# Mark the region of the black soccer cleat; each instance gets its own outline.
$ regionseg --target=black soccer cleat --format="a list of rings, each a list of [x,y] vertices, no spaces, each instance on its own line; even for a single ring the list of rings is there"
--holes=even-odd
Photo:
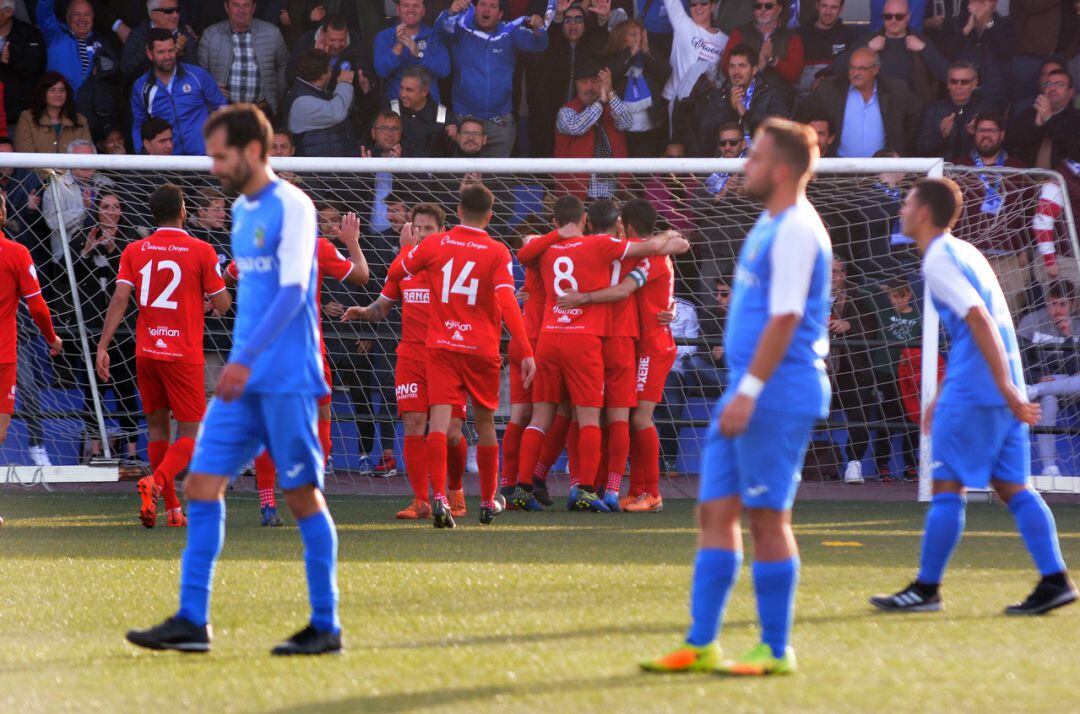
[[[336,633],[318,630],[313,625],[309,625],[272,649],[271,654],[277,656],[336,654],[342,651],[341,633]]]
[[[1065,574],[1061,574],[1043,577],[1032,592],[1023,602],[1010,605],[1005,608],[1005,614],[1010,616],[1033,615],[1039,615],[1044,614],[1052,610],[1075,602],[1080,595],[1075,585]]]
[[[492,507],[481,507],[479,517],[479,522],[483,525],[489,525],[494,521],[495,517],[501,514],[506,509],[506,499],[501,494],[497,494],[494,499]]]
[[[550,507],[554,505],[554,501],[551,498],[546,485],[546,481],[536,481],[534,484],[533,493],[533,497],[542,505],[546,507]]]
[[[904,589],[892,595],[877,595],[869,599],[871,604],[881,610],[888,612],[936,612],[943,609],[943,600],[935,587],[931,593],[927,587],[922,585],[917,582],[913,582]]]
[[[452,529],[456,527],[456,524],[449,509],[441,501],[436,499],[432,505],[433,526],[438,529]]]
[[[156,626],[145,630],[131,630],[126,633],[126,640],[138,646],[153,650],[173,650],[192,653],[205,653],[210,651],[211,633],[209,625],[200,626],[184,618],[173,616]]]

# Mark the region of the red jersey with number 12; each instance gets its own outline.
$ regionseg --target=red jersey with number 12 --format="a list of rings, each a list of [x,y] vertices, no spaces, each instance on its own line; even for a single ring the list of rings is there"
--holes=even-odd
[[[22,244],[9,240],[0,232],[0,364],[9,364],[17,362],[17,326],[16,317],[20,299],[29,299],[41,292],[35,267],[28,249]]]
[[[492,239],[485,231],[465,226],[457,226],[446,232],[429,235],[404,256],[400,269],[412,277],[426,272],[430,286],[431,313],[428,325],[426,344],[429,349],[443,349],[479,356],[498,357],[502,327],[502,313],[495,296],[498,289],[515,290],[509,250],[505,245]]]
[[[587,235],[562,240],[547,247],[540,259],[540,268],[548,299],[543,326],[543,331],[564,332],[602,336],[607,335],[610,309],[606,303],[587,303],[575,308],[560,308],[556,302],[557,298],[571,290],[583,293],[598,291],[611,285],[612,262],[624,260],[629,243],[609,235]]]
[[[396,351],[399,356],[406,356],[415,359],[423,359],[426,348],[428,325],[431,309],[431,292],[426,271],[419,274],[398,279],[389,276],[381,293],[382,297],[394,302],[401,302],[401,337]],[[395,267],[400,265],[409,250],[403,250],[394,260],[389,271],[391,275],[396,274]]]
[[[138,307],[136,330],[136,352],[138,356],[161,360],[203,365],[204,296],[215,294],[225,289],[216,252],[209,244],[175,228],[161,228],[147,238],[132,243],[124,248],[116,281],[134,286]]]

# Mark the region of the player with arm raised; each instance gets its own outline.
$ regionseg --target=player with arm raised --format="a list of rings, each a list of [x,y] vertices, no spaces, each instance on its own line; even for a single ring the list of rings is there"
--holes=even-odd
[[[127,245],[121,256],[116,285],[106,316],[97,349],[96,370],[103,383],[110,379],[109,347],[134,294],[138,309],[136,328],[136,379],[147,423],[149,456],[152,475],[139,479],[140,519],[145,528],[155,527],[157,517],[157,498],[164,493],[168,527],[181,527],[187,523],[175,490],[175,477],[190,464],[198,430],[206,408],[204,373],[204,300],[208,298],[213,309],[222,315],[233,302],[221,275],[216,251],[210,244],[190,236],[183,229],[187,215],[182,188],[166,182],[151,194],[148,206],[157,229],[151,236]],[[171,419],[177,420],[177,439],[170,445]]]
[[[724,342],[734,387],[719,400],[703,451],[698,513],[700,528],[690,599],[691,625],[683,645],[667,655],[640,663],[646,671],[715,671],[733,675],[789,674],[796,668],[794,651],[788,646],[799,566],[798,552],[791,526],[791,511],[812,427],[828,413],[829,389],[824,362],[828,346],[827,317],[830,304],[831,247],[825,227],[804,192],[818,153],[816,135],[807,125],[771,118],[758,129],[745,170],[746,194],[766,208],[742,244]],[[738,660],[722,661],[717,639],[722,616],[742,563],[741,513],[747,510],[754,543],[753,581],[763,641]]]
[[[555,220],[558,230],[528,243],[517,254],[524,265],[539,263],[548,299],[538,350],[539,367],[531,421],[522,438],[517,487],[513,495],[515,506],[528,508],[532,494],[532,479],[538,455],[559,404],[568,396],[578,423],[578,486],[572,487],[567,507],[577,511],[610,512],[609,508],[594,491],[594,483],[601,460],[602,435],[599,424],[600,411],[604,404],[604,365],[602,339],[609,329],[609,310],[607,304],[587,304],[566,310],[557,305],[556,299],[569,290],[589,292],[610,286],[613,262],[642,257],[675,248],[668,245],[670,236],[661,236],[634,243],[607,234],[579,235],[585,223],[585,212],[578,198],[564,195],[555,204]],[[615,230],[618,220],[618,210],[611,199],[598,199],[591,204],[588,213],[589,221],[601,230]]]
[[[1041,409],[1026,396],[1019,348],[1008,305],[992,268],[976,248],[950,234],[963,206],[959,187],[950,179],[923,179],[916,183],[903,202],[900,215],[904,234],[914,238],[923,257],[923,277],[950,340],[946,374],[937,399],[925,411],[923,430],[932,434],[933,497],[926,518],[919,572],[915,581],[894,595],[871,597],[872,605],[889,612],[928,612],[942,609],[940,586],[949,560],[964,531],[966,489],[992,487],[1012,513],[1018,529],[1042,577],[1033,592],[1022,602],[1006,607],[1007,615],[1038,615],[1073,602],[1079,597],[1061,555],[1054,517],[1038,492],[1030,488],[1030,425],[1037,424]]]
[[[658,512],[663,510],[663,501],[659,494],[659,439],[653,419],[656,406],[662,400],[664,384],[675,360],[676,348],[669,326],[659,320],[658,315],[673,308],[674,274],[670,256],[655,256],[644,259],[617,284],[599,291],[583,294],[572,290],[558,299],[559,306],[566,308],[577,307],[582,304],[626,301],[638,314],[640,336],[636,342],[635,378],[636,404],[631,413],[633,427],[631,455],[631,486],[629,495],[619,502],[620,509],[630,512]],[[639,241],[654,233],[657,215],[651,203],[643,199],[633,199],[624,205],[622,211],[622,226],[629,240]],[[610,460],[608,490],[614,493],[605,494],[605,502],[618,501],[618,477],[622,474],[617,455]],[[679,253],[690,247],[684,239],[679,238]]]
[[[21,244],[11,240],[0,231],[0,446],[4,443],[15,407],[18,339],[16,318],[20,299],[26,302],[29,313],[49,346],[51,356],[56,356],[62,351],[62,342],[53,329],[51,314],[41,292],[36,270],[28,249]],[[6,194],[0,190],[0,230],[6,221]]]
[[[360,221],[356,213],[347,213],[342,219],[338,236],[348,249],[349,257],[344,257],[330,239],[324,236],[318,238],[316,246],[317,277],[316,302],[321,305],[321,294],[324,278],[329,277],[352,286],[362,287],[370,280],[370,270],[359,243]],[[263,450],[255,459],[254,463],[261,516],[261,525],[265,527],[279,527],[285,524],[277,511],[275,494],[276,466],[268,450]],[[329,458],[331,451],[332,394],[328,393],[319,400],[318,432],[325,459]],[[319,328],[324,375],[328,386],[332,388],[333,380],[320,321]],[[226,269],[225,278],[228,285],[236,285],[239,275],[237,264],[233,260]]]
[[[188,506],[188,537],[181,564],[180,605],[178,613],[151,629],[127,632],[128,641],[145,648],[205,652],[210,650],[209,603],[214,566],[224,541],[225,510],[224,495],[230,480],[265,446],[282,467],[281,484],[302,538],[312,616],[309,625],[271,650],[275,655],[320,654],[341,651],[336,575],[337,535],[322,493],[324,462],[317,429],[317,401],[328,392],[318,345],[318,305],[316,299],[316,211],[310,199],[296,187],[276,178],[266,161],[273,131],[267,119],[255,105],[240,103],[216,110],[203,128],[213,172],[227,192],[240,192],[232,210],[232,252],[240,269],[233,346],[198,436],[190,471],[184,485]]]
[[[431,292],[426,271],[398,280],[389,278],[377,299],[367,307],[349,307],[340,319],[344,322],[359,320],[373,322],[385,319],[396,302],[401,304],[401,337],[397,349],[395,372],[395,392],[399,415],[404,425],[404,455],[407,472],[414,498],[407,507],[396,514],[396,519],[413,520],[433,517],[429,496],[429,476],[425,440],[427,429],[429,398],[426,369],[426,342],[430,312]],[[394,261],[395,266],[425,237],[445,231],[445,211],[435,204],[425,203],[412,208],[410,219],[401,230],[401,251]],[[464,442],[461,431],[466,406],[463,402],[455,406],[447,437],[448,449],[458,449]],[[452,518],[463,517],[466,513],[464,493],[463,489],[448,491],[447,495]]]
[[[433,493],[433,519],[435,528],[453,528],[455,524],[446,495],[447,463],[447,435],[455,407],[471,396],[479,439],[477,454],[481,492],[480,523],[490,523],[503,507],[496,502],[499,451],[494,422],[494,411],[498,406],[501,325],[505,322],[512,338],[523,342],[521,369],[526,384],[531,383],[536,368],[516,300],[509,250],[484,231],[492,215],[493,196],[482,184],[468,184],[462,188],[458,213],[461,224],[446,232],[428,236],[389,270],[389,281],[426,272],[431,289],[431,312],[427,334],[427,385],[430,408],[426,450]]]

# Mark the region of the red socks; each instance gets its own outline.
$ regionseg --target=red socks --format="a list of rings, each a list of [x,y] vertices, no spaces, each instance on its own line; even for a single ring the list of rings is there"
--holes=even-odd
[[[166,439],[161,441],[150,441],[147,446],[149,463],[151,471],[156,471],[160,465],[169,447],[169,443]]]
[[[468,448],[468,444],[465,438],[461,437],[456,445],[447,445],[447,474],[448,478],[447,491],[459,491],[463,489],[462,479],[465,472],[467,459]]]
[[[618,492],[621,487],[621,481],[625,471],[627,458],[630,450],[630,441],[629,424],[625,421],[619,421],[607,425],[607,480],[606,489]]]
[[[603,494],[607,481],[608,472],[607,468],[608,456],[608,436],[606,427],[601,427],[601,443],[594,482],[595,492]]]
[[[318,433],[324,456],[324,461],[329,458],[332,449],[331,428],[331,420],[327,419],[326,420],[320,419],[318,422]]]
[[[655,497],[659,497],[659,454],[660,448],[658,433],[654,425],[646,429],[636,431],[634,435],[634,450],[638,453],[641,466],[640,470],[642,474],[641,484],[642,492],[647,493]],[[637,484],[638,480],[635,474],[632,481]]]
[[[275,484],[276,468],[268,450],[264,449],[254,460],[257,489],[260,497],[260,507],[270,506],[277,507],[274,493]]]
[[[477,462],[479,474],[480,485],[481,507],[491,508],[494,504],[499,468],[499,445],[478,445],[477,450]]]
[[[638,431],[633,431],[631,437],[630,462],[630,484],[628,496],[637,498],[636,497],[645,491],[644,483],[645,479],[641,456],[641,447],[639,442]]]
[[[577,459],[580,469],[580,485],[584,487],[593,487],[601,456],[602,433],[599,426],[580,426],[578,430]]]
[[[518,465],[517,484],[531,486],[534,480],[534,471],[537,466],[538,455],[544,444],[546,434],[538,428],[530,426],[524,430],[521,438]]]
[[[567,438],[566,446],[568,457],[568,469],[570,476],[570,485],[573,486],[578,484],[580,480],[578,453],[579,437],[579,423],[575,420],[569,424]]]
[[[418,500],[425,502],[429,501],[428,486],[428,474],[427,453],[424,436],[418,435],[405,435],[404,440],[404,457],[407,474],[414,496]]]
[[[570,425],[570,418],[557,412],[545,436],[543,445],[533,473],[533,481],[541,481],[547,478],[548,473],[561,454],[567,443],[567,435]]]
[[[507,422],[502,441],[503,460],[500,478],[500,486],[504,487],[516,485],[521,442],[524,429],[523,425],[512,422]]]
[[[160,475],[164,482],[165,505],[167,510],[171,510],[182,507],[177,497],[175,489],[175,477],[188,466],[191,460],[195,444],[194,438],[186,437],[178,439],[169,447],[154,474],[155,483],[157,483]]]
[[[435,500],[441,501],[448,508],[448,502],[446,498],[447,482],[447,434],[440,432],[429,432],[426,438],[426,453],[431,485]]]

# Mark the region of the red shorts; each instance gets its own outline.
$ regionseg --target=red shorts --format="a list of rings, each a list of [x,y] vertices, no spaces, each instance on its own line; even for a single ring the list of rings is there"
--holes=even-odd
[[[632,408],[637,406],[636,373],[637,364],[636,349],[636,339],[629,337],[605,337],[602,344],[604,367],[604,406],[608,408]]]
[[[172,417],[181,422],[198,422],[202,420],[206,407],[206,398],[204,390],[204,364],[174,362],[143,357],[136,357],[137,384],[145,413],[149,414],[165,408],[172,410]]]
[[[675,349],[667,353],[658,355],[638,354],[637,379],[637,400],[658,403],[663,402],[663,392],[667,378],[673,366],[677,353]]]
[[[427,389],[429,406],[442,404],[463,405],[467,397],[471,397],[474,405],[493,410],[499,406],[499,390],[501,359],[495,356],[470,355],[444,349],[429,349],[426,358]]]
[[[324,350],[322,354],[322,358],[324,369],[324,377],[328,386],[331,391],[326,395],[320,398],[318,402],[318,406],[321,407],[327,406],[332,404],[332,395],[333,379],[332,374],[327,356]]]
[[[560,403],[568,399],[573,406],[602,408],[604,404],[604,370],[602,338],[594,335],[545,332],[541,336],[537,350],[537,372],[533,393],[535,402]]]
[[[527,389],[523,384],[521,369],[522,351],[516,341],[511,340],[508,349],[508,353],[510,388],[510,399],[512,404],[531,404],[533,400],[533,392],[535,381]],[[530,340],[534,356],[537,348],[536,340]]]
[[[0,364],[0,414],[6,414],[10,415],[14,413],[16,388],[17,362]]]
[[[429,406],[427,383],[427,361],[399,355],[396,359],[395,376],[395,391],[399,418],[408,412],[415,412],[428,413]],[[452,417],[464,421],[466,417],[466,406],[463,402],[455,407]]]

